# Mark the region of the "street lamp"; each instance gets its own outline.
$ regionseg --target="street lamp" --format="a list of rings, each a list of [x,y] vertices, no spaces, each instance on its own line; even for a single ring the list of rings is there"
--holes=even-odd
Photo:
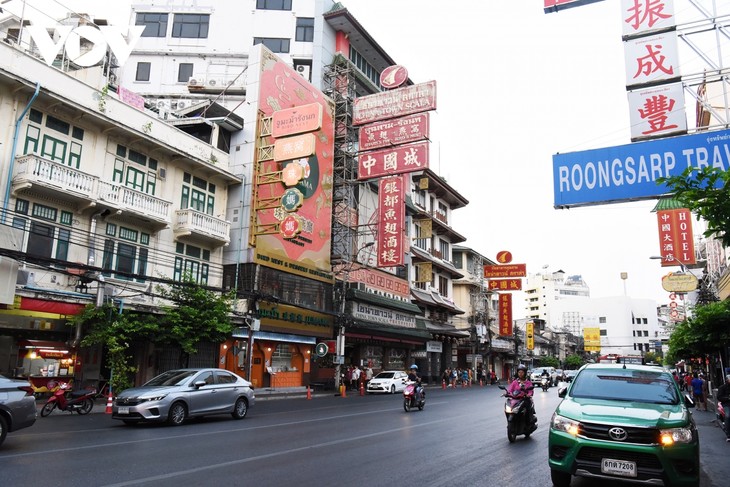
[[[358,257],[361,251],[372,246],[376,243],[372,241],[366,243],[353,254],[351,261],[344,265],[340,271],[341,279],[341,288],[339,305],[338,328],[338,333],[336,341],[336,348],[337,362],[335,368],[335,390],[338,392],[341,384],[341,368],[344,360],[345,344],[345,324],[346,320],[345,316],[346,308],[346,295],[350,272]]]

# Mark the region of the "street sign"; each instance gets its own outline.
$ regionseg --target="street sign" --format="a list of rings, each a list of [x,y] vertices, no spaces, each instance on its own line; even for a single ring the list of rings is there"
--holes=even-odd
[[[328,354],[329,349],[328,345],[325,343],[319,342],[315,347],[315,354],[319,357],[323,357]]]

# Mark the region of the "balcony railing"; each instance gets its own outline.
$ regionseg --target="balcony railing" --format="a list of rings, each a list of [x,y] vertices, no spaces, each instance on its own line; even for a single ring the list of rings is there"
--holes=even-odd
[[[59,198],[82,200],[88,203],[102,202],[112,209],[135,213],[142,217],[147,217],[165,225],[169,224],[171,203],[161,199],[121,185],[103,181],[98,177],[83,172],[58,162],[52,161],[36,155],[25,155],[17,158],[12,185],[14,193],[34,186],[35,190],[48,192]]]
[[[192,209],[186,209],[175,211],[175,220],[173,230],[176,235],[193,235],[210,239],[225,245],[230,244],[230,223],[215,217],[200,212]]]
[[[17,157],[15,175],[12,186],[17,187],[32,185],[39,185],[59,190],[64,193],[71,193],[83,198],[92,198],[98,178],[79,171],[68,166],[33,155]]]

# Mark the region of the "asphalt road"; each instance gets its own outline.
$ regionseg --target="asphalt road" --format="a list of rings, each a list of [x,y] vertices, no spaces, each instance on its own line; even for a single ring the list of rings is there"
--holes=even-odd
[[[260,486],[399,485],[439,486],[443,485],[482,486],[516,485],[551,486],[547,458],[547,424],[559,399],[554,388],[547,392],[534,391],[539,427],[530,439],[508,444],[500,390],[493,386],[451,390],[429,389],[425,411],[404,412],[400,395],[350,396],[319,395],[313,399],[261,400],[250,410],[247,418],[238,422],[227,416],[194,421],[179,427],[155,425],[126,426],[105,414],[75,415],[57,412],[46,418],[39,418],[33,427],[10,434],[0,449],[0,485],[29,486],[51,485],[58,486],[172,486],[255,485]],[[722,432],[711,423],[712,413],[695,413],[703,441],[703,468],[709,475],[703,476],[702,487],[721,487],[730,476],[727,455],[730,445],[722,441]],[[574,478],[573,487],[608,487],[622,484]]]

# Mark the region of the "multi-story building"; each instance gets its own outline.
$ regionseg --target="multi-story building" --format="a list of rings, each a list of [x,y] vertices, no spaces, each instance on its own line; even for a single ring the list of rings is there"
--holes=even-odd
[[[573,323],[567,316],[554,323],[550,314],[552,304],[558,300],[590,296],[589,286],[585,283],[580,275],[567,276],[564,271],[560,270],[550,273],[540,273],[528,275],[524,288],[525,298],[525,318],[541,320],[550,328],[561,329],[567,325],[572,333],[579,333],[580,329],[572,327],[579,327],[579,323]]]
[[[110,298],[127,310],[155,312],[159,304],[154,291],[155,283],[179,281],[186,274],[202,285],[220,288],[223,280],[223,249],[230,241],[229,223],[223,218],[228,204],[228,186],[241,181],[229,170],[229,153],[165,122],[132,97],[124,101],[107,86],[108,63],[88,67],[69,60],[67,50],[49,57],[38,48],[38,36],[49,35],[44,29],[20,32],[18,19],[9,18],[3,27],[8,42],[0,43],[0,110],[8,123],[0,135],[0,192],[5,196],[0,204],[2,283],[8,283],[0,312],[0,372],[32,375],[35,386],[43,391],[43,382],[60,375],[94,383],[102,376],[100,350],[85,350],[75,355],[83,331],[67,326],[67,317],[77,313],[86,305]],[[155,367],[175,367],[180,347],[131,343],[142,379]],[[212,365],[217,357],[217,344],[202,344],[196,359]],[[93,26],[91,19],[78,17],[65,22],[72,27]]]

